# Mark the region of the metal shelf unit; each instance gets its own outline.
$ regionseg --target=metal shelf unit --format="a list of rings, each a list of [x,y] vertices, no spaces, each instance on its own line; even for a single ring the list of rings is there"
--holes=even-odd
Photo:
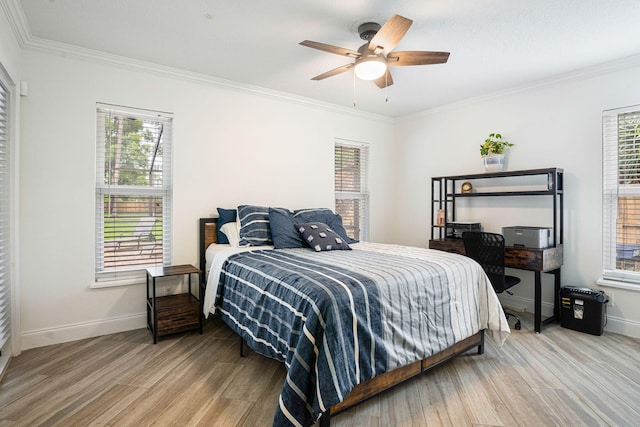
[[[456,199],[461,198],[488,197],[531,196],[550,196],[552,200],[553,218],[553,246],[563,244],[563,226],[564,194],[563,169],[557,168],[546,168],[529,170],[490,172],[490,173],[431,177],[431,239],[443,239],[447,237],[448,223],[456,221]],[[484,180],[496,178],[506,178],[505,183],[511,177],[546,176],[546,189],[535,189],[517,190],[517,184],[508,189],[496,191],[481,191],[466,193],[460,191],[460,184],[465,181]],[[442,222],[438,224],[438,213],[441,209],[444,213]]]

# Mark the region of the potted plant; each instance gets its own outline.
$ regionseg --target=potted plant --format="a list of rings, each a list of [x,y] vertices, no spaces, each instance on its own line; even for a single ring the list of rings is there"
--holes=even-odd
[[[504,151],[505,149],[514,145],[503,138],[501,134],[497,133],[491,133],[489,136],[480,147],[480,151],[486,171],[498,171],[503,169],[504,165]]]

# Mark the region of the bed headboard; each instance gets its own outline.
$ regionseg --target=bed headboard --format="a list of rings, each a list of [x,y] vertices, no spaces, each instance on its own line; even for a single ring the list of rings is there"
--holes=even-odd
[[[199,218],[199,257],[200,269],[202,272],[201,276],[204,282],[207,272],[205,271],[206,267],[206,263],[205,252],[209,245],[213,243],[217,243],[217,226],[218,218]]]

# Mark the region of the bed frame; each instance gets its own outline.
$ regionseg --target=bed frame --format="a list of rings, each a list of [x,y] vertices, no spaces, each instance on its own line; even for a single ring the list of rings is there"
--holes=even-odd
[[[320,427],[329,427],[331,416],[336,415],[349,409],[356,405],[423,373],[427,372],[456,357],[472,349],[477,347],[477,354],[484,354],[484,329],[475,334],[434,355],[424,359],[382,374],[358,385],[349,393],[343,401],[333,406],[320,417]],[[203,278],[201,295],[204,295],[204,288],[206,284],[206,268],[205,251],[210,244],[217,243],[217,218],[200,218],[200,261],[200,268],[205,274],[201,275]]]

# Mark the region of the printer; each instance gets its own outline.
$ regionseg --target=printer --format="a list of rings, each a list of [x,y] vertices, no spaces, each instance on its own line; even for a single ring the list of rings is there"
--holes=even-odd
[[[552,229],[547,227],[518,226],[502,227],[502,233],[505,239],[505,246],[523,247],[532,248],[546,248],[552,246],[553,238],[552,233]]]

